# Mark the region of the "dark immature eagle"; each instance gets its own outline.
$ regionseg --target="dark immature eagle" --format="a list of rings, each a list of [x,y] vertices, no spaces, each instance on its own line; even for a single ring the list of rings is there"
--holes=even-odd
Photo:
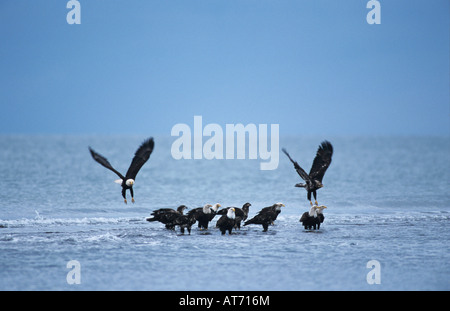
[[[179,216],[183,215],[183,211],[188,208],[184,205],[180,205],[176,210],[169,208],[163,208],[153,211],[151,214],[152,217],[146,218],[147,221],[152,222],[157,221],[163,223],[167,229],[171,229],[173,230],[177,224],[177,220]]]
[[[180,228],[181,233],[184,234],[184,230],[187,229],[189,234],[191,233],[191,228],[194,223],[195,225],[196,219],[191,216],[187,215],[179,215],[177,219],[175,220],[174,224],[179,226]]]
[[[94,160],[103,166],[107,168],[112,171],[119,176],[120,179],[114,182],[121,184],[122,188],[122,194],[125,203],[127,203],[126,196],[126,190],[129,189],[132,199],[133,204],[135,201],[134,199],[133,186],[135,182],[136,175],[149,158],[153,150],[154,146],[154,142],[153,138],[149,138],[142,143],[135,153],[126,175],[124,176],[115,169],[112,166],[106,158],[101,155],[97,153],[89,146],[89,150]]]
[[[182,234],[184,234],[184,230],[187,228],[189,235],[191,231],[191,227],[196,221],[196,219],[190,216],[183,214],[183,211],[188,208],[184,205],[180,205],[176,210],[168,208],[164,208],[153,211],[151,214],[153,217],[145,219],[150,222],[158,221],[164,224],[167,229],[175,230],[175,226],[179,226]]]
[[[323,187],[322,180],[326,171],[330,164],[332,159],[333,151],[333,147],[329,141],[325,141],[321,143],[318,149],[309,174],[308,174],[301,168],[297,162],[292,159],[287,151],[283,148],[282,150],[288,157],[293,164],[295,169],[300,176],[305,182],[296,184],[295,187],[304,187],[307,191],[307,197],[310,202],[311,206],[313,205],[311,198],[311,194],[313,194],[315,201],[315,205],[318,205],[317,200],[317,196],[316,192],[319,188]]]
[[[277,203],[273,205],[268,207],[263,208],[258,214],[251,219],[246,221],[243,226],[246,226],[250,224],[259,224],[263,226],[263,232],[266,232],[268,230],[268,226],[274,222],[281,211],[281,207],[282,207],[286,206],[282,203]]]

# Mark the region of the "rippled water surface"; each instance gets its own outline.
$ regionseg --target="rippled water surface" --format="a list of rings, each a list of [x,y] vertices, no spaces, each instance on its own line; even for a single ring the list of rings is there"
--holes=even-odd
[[[294,188],[299,179],[290,162],[281,154],[278,170],[259,171],[260,160],[173,160],[170,153],[172,137],[155,137],[155,152],[136,178],[135,193],[136,203],[125,205],[121,198],[119,186],[113,183],[116,176],[93,161],[88,152],[88,145],[106,156],[119,171],[125,172],[136,148],[145,137],[53,136],[0,136],[0,169],[2,173],[0,200],[0,290],[105,290],[329,290],[354,289],[359,290],[450,289],[450,229],[450,186],[449,167],[450,142],[447,138],[328,138],[336,148],[333,161],[324,178],[325,187],[318,191],[319,204],[327,205],[325,221],[319,231],[305,231],[298,221],[301,214],[310,208],[304,189]],[[190,236],[167,230],[161,224],[144,221],[153,209],[184,204],[192,208],[216,201],[225,206],[240,206],[246,202],[251,202],[250,218],[262,207],[278,202],[286,204],[274,225],[265,234],[260,226],[247,226],[231,235],[222,236],[214,226],[218,218],[214,219],[208,231],[200,231],[194,226]],[[303,137],[281,137],[280,144],[308,171],[321,138]],[[81,267],[81,285],[68,285],[66,277],[70,269],[65,266],[71,260],[77,260]],[[380,262],[381,284],[369,285],[365,277],[372,270],[365,266],[370,259]]]

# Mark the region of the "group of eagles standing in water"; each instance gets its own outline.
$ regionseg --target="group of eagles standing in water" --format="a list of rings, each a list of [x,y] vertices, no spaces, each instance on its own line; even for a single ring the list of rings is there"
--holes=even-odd
[[[184,234],[186,228],[190,235],[192,225],[198,222],[198,228],[201,230],[207,230],[210,223],[216,215],[221,215],[216,224],[223,236],[227,231],[230,235],[233,229],[240,229],[241,222],[244,222],[244,226],[252,224],[262,225],[264,233],[268,230],[269,225],[273,224],[281,210],[285,205],[282,203],[276,203],[271,206],[265,207],[258,212],[253,218],[247,220],[249,212],[250,203],[245,203],[242,208],[234,207],[228,207],[218,210],[222,206],[217,203],[213,205],[208,204],[202,207],[195,208],[191,210],[186,214],[183,212],[188,208],[184,205],[180,205],[177,209],[163,208],[153,211],[147,221],[151,222],[156,221],[163,223],[167,229],[175,230],[178,225],[182,234]],[[326,171],[330,165],[333,153],[333,147],[329,141],[323,141],[319,146],[309,174],[295,161],[291,157],[284,147],[282,150],[293,164],[296,171],[304,182],[296,184],[295,187],[301,187],[306,189],[311,208],[309,212],[306,212],[301,216],[300,221],[306,230],[316,229],[320,229],[320,225],[324,220],[323,210],[327,207],[323,205],[318,205],[316,191],[323,187],[322,180]],[[135,153],[128,170],[124,176],[113,167],[106,158],[89,147],[89,150],[94,160],[103,166],[114,172],[120,178],[114,182],[122,185],[122,195],[126,204],[126,190],[129,190],[132,202],[135,203],[133,188],[136,176],[142,166],[146,163],[154,149],[154,138],[149,138],[142,143]],[[312,196],[314,197],[315,203],[312,203]]]

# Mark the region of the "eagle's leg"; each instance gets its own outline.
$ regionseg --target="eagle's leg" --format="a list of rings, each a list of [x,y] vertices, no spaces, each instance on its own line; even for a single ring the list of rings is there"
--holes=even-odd
[[[126,188],[123,187],[122,190],[122,195],[124,199],[124,203],[127,204],[126,193]]]
[[[133,188],[131,186],[130,191],[130,192],[132,199],[132,203],[135,203],[134,196]]]
[[[311,206],[313,206],[313,204],[311,200],[311,191],[308,191],[307,197],[309,201]]]
[[[318,205],[317,198],[316,189],[315,191],[314,189],[313,194],[315,201],[315,205]]]

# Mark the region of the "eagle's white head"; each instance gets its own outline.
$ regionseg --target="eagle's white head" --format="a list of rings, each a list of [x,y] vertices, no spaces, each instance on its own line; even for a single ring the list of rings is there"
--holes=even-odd
[[[211,209],[212,205],[208,204],[206,204],[203,208],[203,213],[208,214],[212,213],[211,212]]]
[[[317,212],[318,214],[322,214],[323,213],[323,209],[328,208],[326,206],[322,205],[321,205],[317,207]]]
[[[275,203],[274,206],[275,204],[275,209],[278,210],[282,209],[281,208],[281,207],[285,207],[286,206],[282,203]]]
[[[218,212],[216,211],[222,206],[218,203],[214,204],[211,208],[214,212]]]
[[[312,217],[317,217],[317,209],[320,208],[316,205],[313,205],[310,210],[309,212],[309,216]]]
[[[126,186],[131,187],[134,185],[135,181],[132,179],[127,179],[125,182]],[[121,185],[123,182],[123,180],[122,179],[118,179],[114,181],[116,183]]]
[[[235,219],[235,209],[233,208],[229,208],[227,212],[227,217],[231,219]]]

